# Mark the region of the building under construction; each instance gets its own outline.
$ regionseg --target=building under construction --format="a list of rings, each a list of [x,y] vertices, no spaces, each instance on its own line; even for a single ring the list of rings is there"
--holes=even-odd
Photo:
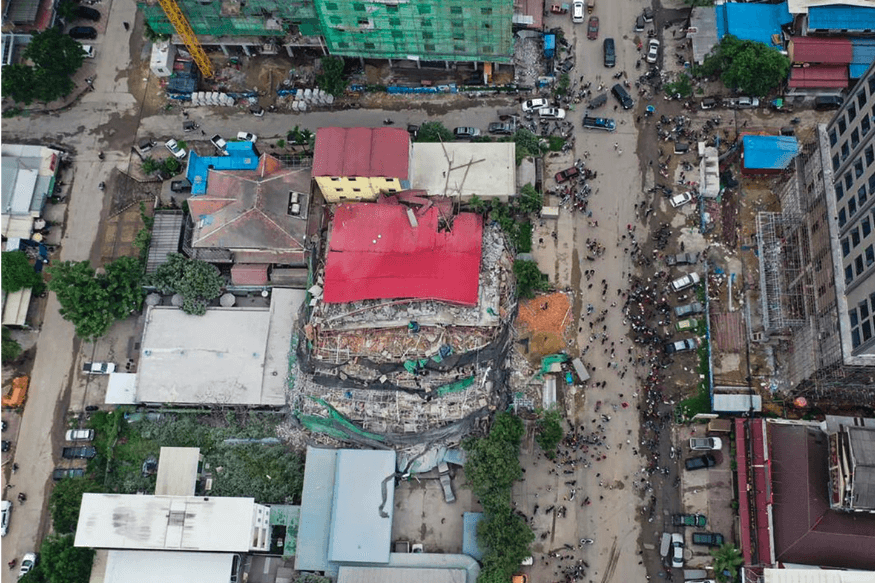
[[[276,54],[281,47],[291,55],[296,48],[309,47],[338,56],[414,61],[418,64],[437,62],[443,64],[457,61],[499,63],[511,63],[513,49],[512,23],[514,8],[512,0],[482,0],[475,3],[459,1],[421,0],[395,3],[342,0],[296,0],[285,2],[270,0],[176,0],[202,45],[219,47],[226,51],[231,46],[241,47],[246,53]],[[149,0],[142,5],[146,21],[156,33],[173,35],[178,33],[156,0]],[[177,36],[172,41],[179,45],[183,40]]]
[[[859,405],[875,403],[875,231],[875,138],[873,111],[875,104],[875,68],[873,64],[830,123],[820,125],[795,161],[795,172],[788,177],[779,193],[782,209],[781,213],[758,213],[757,223],[762,321],[766,335],[786,348],[777,355],[781,375],[791,396],[807,398],[811,402],[829,402],[834,405]]]

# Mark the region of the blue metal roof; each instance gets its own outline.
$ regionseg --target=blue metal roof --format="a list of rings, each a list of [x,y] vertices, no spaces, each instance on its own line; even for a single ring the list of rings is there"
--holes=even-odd
[[[478,561],[482,561],[483,552],[479,546],[477,538],[477,526],[484,517],[484,513],[474,512],[463,512],[463,545],[462,550],[463,554],[470,556]]]
[[[379,450],[340,450],[337,454],[337,465],[334,484],[335,491],[332,514],[328,553],[331,562],[388,563],[391,549],[391,538],[395,483],[396,455],[394,451]]]
[[[331,515],[333,505],[337,450],[307,447],[306,460],[295,562],[295,569],[299,571],[324,571],[330,569],[328,562],[328,549]]]
[[[869,38],[851,38],[852,48],[852,60],[849,66],[849,77],[852,79],[857,79],[863,76],[875,59],[875,39]]]
[[[191,150],[186,175],[192,186],[192,195],[205,194],[207,187],[208,173],[210,169],[223,170],[254,170],[258,168],[259,158],[252,143],[247,141],[229,142],[226,147],[228,156],[201,157]]]
[[[808,11],[808,23],[809,29],[822,30],[875,31],[875,8],[837,4],[826,6],[811,6]]]
[[[760,42],[772,47],[777,46],[772,43],[772,35],[781,33],[781,25],[788,24],[793,21],[786,2],[779,4],[760,4],[732,2],[714,6],[718,39],[722,39],[726,34],[731,34],[740,39]]]
[[[786,168],[798,152],[798,143],[795,137],[789,136],[765,136],[747,135],[743,137],[744,169],[767,169],[778,170]]]

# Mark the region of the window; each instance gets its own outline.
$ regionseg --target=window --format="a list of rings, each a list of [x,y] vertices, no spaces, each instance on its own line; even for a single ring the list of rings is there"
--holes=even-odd
[[[874,173],[869,177],[868,182],[869,192],[875,192],[875,173]]]
[[[431,12],[431,6],[423,3],[419,3],[418,8],[419,14],[430,14]]]
[[[390,19],[389,17],[389,22],[390,26],[399,27],[400,25],[400,20],[399,18],[391,17]]]
[[[423,19],[422,21],[421,19],[421,24],[423,27],[430,28],[434,25],[432,19]]]
[[[865,268],[862,254],[856,257],[854,262],[856,270],[856,275],[859,276],[865,271]]]
[[[838,217],[838,221],[839,227],[843,227],[847,221],[846,214],[846,210],[843,208],[839,210]]]
[[[424,45],[425,51],[430,52],[436,52],[436,45],[431,43],[425,43]]]
[[[451,14],[462,14],[462,7],[460,6],[452,6],[450,10]]]
[[[835,130],[832,130],[829,134],[830,144],[833,148],[836,145],[837,141],[837,134]]]
[[[375,44],[371,42],[365,42],[363,45],[365,49],[367,49],[371,50],[375,49]]]
[[[854,348],[858,347],[861,343],[859,331],[858,327],[857,329],[852,330],[852,344]]]
[[[866,163],[867,166],[871,165],[875,159],[875,148],[870,145],[864,151]]]
[[[491,29],[491,23],[487,22],[482,22],[482,27],[485,29]]]
[[[364,12],[365,10],[365,5],[362,3],[357,2],[352,4],[353,9],[356,11],[360,12]],[[842,132],[845,130],[841,130]]]
[[[851,308],[848,313],[851,327],[853,328],[858,326],[859,322],[857,310],[856,308]]]
[[[859,143],[859,132],[857,128],[856,128],[852,131],[851,138],[851,146],[852,148],[856,148]]]
[[[349,48],[349,43],[344,41],[340,41],[342,42],[338,42],[338,48]]]
[[[357,20],[359,26],[368,26],[370,25],[370,21],[369,19],[365,17],[366,18],[358,18],[358,22]]]
[[[845,268],[845,281],[846,285],[850,283],[852,281],[853,277],[853,266],[849,265]]]
[[[356,192],[361,192],[361,189],[359,188],[353,188],[353,191]]]
[[[842,144],[841,148],[841,152],[842,160],[846,159],[849,155],[850,151],[849,143],[846,141]]]
[[[866,216],[861,222],[862,235],[865,239],[871,232],[871,227],[870,218]]]
[[[455,20],[451,21],[451,26],[455,28],[462,28],[463,26],[463,22],[458,20]]]
[[[870,305],[871,309],[875,312],[875,292],[873,292],[869,297]]]
[[[861,208],[867,200],[867,196],[866,189],[865,185],[862,185],[858,190],[857,196],[859,205]]]
[[[848,256],[850,252],[850,243],[848,238],[846,237],[841,242],[843,258]]]
[[[867,302],[865,300],[859,304],[858,304],[860,320],[864,320],[868,318],[869,314],[869,310]]]
[[[400,30],[393,30],[391,31],[393,39],[394,38],[401,38],[404,36],[404,32]]]
[[[856,198],[850,197],[847,204],[848,214],[848,218],[853,217],[857,210],[857,203]]]
[[[872,331],[871,322],[872,321],[868,320],[863,323],[861,328],[864,342],[869,340],[872,336]]]
[[[858,228],[854,228],[850,234],[851,243],[853,248],[855,248],[859,245],[861,240],[859,230]]]
[[[839,164],[840,162],[839,155],[837,154],[833,156],[832,160],[833,170],[834,172],[838,170]]]
[[[325,6],[327,10],[333,11],[338,9],[338,6],[336,2],[326,2]]]
[[[850,171],[848,171],[844,176],[845,186],[847,190],[851,189],[853,183],[853,179],[852,175]]]
[[[337,25],[341,24],[342,20],[339,16],[331,16],[330,15],[329,20],[332,24]]]
[[[875,248],[873,245],[869,245],[865,250],[865,254],[866,266],[868,267],[875,263]]]
[[[852,102],[847,109],[848,116],[848,120],[849,122],[854,120],[857,114],[857,110],[854,104]]]
[[[838,201],[839,201],[843,198],[844,194],[844,188],[840,182],[835,185],[836,199]]]
[[[481,52],[485,54],[492,54],[493,50],[493,47],[489,46],[482,46],[481,48]]]
[[[392,13],[398,13],[399,9],[398,5],[394,5],[390,4],[391,5],[386,5],[386,8],[387,12]]]
[[[847,125],[844,117],[843,117],[838,120],[838,125],[839,133],[840,135],[844,134],[847,129]]]
[[[423,31],[422,34],[423,39],[433,39],[433,33],[429,31]]]
[[[452,37],[455,40],[464,40],[465,36],[463,31],[454,31]]]
[[[870,121],[868,116],[861,118],[860,126],[862,131],[862,135],[867,135],[870,130]]]
[[[868,79],[869,94],[871,95],[875,95],[875,76],[870,76],[869,81]]]
[[[854,164],[855,177],[858,178],[862,176],[864,172],[863,160],[859,159]]]
[[[492,8],[490,7],[483,7],[485,8],[481,8],[481,14],[484,15],[491,15],[492,13]]]
[[[858,106],[862,111],[865,107],[866,97],[866,94],[865,89],[862,89],[858,92],[857,97]]]
[[[465,49],[463,45],[457,45],[459,44],[455,45],[454,46],[454,52],[459,53],[464,53],[465,51]]]

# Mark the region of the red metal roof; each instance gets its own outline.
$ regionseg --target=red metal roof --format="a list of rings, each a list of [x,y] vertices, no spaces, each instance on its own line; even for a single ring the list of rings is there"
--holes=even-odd
[[[791,72],[789,86],[793,88],[844,88],[848,86],[848,67],[845,65],[814,65],[809,67],[792,67]]]
[[[386,177],[407,180],[409,169],[409,154],[410,138],[407,131],[399,128],[345,128],[329,127],[317,129],[312,173],[314,177],[326,176],[335,177]]]
[[[333,222],[325,271],[324,302],[339,303],[370,299],[406,298],[433,299],[468,305],[477,304],[482,240],[482,224],[480,215],[463,213],[455,217],[451,231],[438,232],[439,210],[433,207],[417,218],[418,227],[411,227],[405,206],[386,204],[358,203],[337,206]]]
[[[796,63],[848,64],[853,61],[853,48],[850,39],[844,38],[792,37],[789,44],[789,50],[791,62]]]
[[[747,421],[736,417],[735,422],[736,456],[738,478],[740,534],[741,544],[745,565],[760,564],[771,564],[771,533],[769,517],[769,507],[771,503],[771,483],[769,462],[766,455],[764,421],[760,419]]]

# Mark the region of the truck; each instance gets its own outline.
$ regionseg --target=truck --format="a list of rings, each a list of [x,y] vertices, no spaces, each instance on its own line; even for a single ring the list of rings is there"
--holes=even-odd
[[[692,526],[701,528],[706,526],[707,519],[703,514],[672,514],[672,526]]]
[[[671,282],[670,286],[673,291],[678,292],[698,284],[701,280],[699,274],[694,272],[683,276]]]
[[[593,117],[586,115],[584,115],[582,124],[584,128],[613,132],[616,128],[616,123],[614,119],[598,117]]]
[[[697,533],[693,533],[692,538],[692,544],[714,547],[718,547],[724,545],[724,536],[718,533],[704,532],[699,532]]]
[[[84,374],[109,374],[115,372],[116,365],[114,363],[104,362],[85,362],[82,368]]]
[[[227,155],[227,142],[218,134],[214,134],[209,140],[220,153],[222,155]]]

